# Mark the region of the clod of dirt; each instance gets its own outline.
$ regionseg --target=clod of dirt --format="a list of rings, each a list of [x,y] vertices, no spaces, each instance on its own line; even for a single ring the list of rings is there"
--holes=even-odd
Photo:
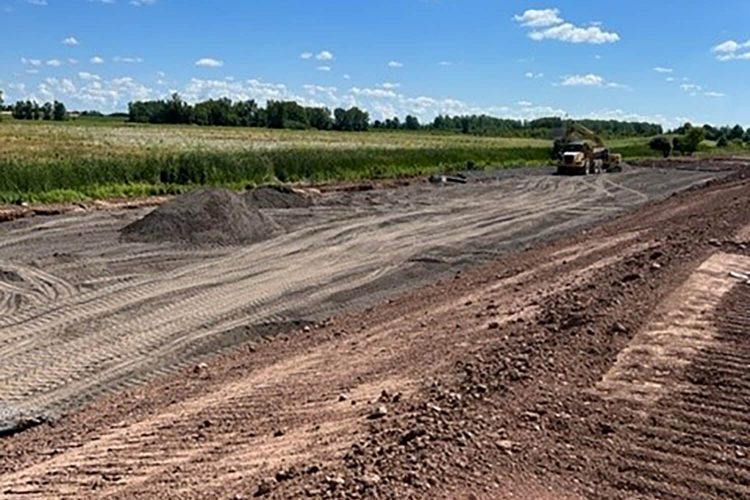
[[[0,269],[0,280],[9,283],[15,283],[22,282],[23,278],[14,271],[9,271]]]
[[[248,205],[261,209],[277,209],[300,208],[308,207],[314,204],[314,200],[311,195],[299,190],[286,186],[266,186],[250,190],[244,194],[244,198]]]
[[[387,407],[383,405],[382,405],[378,407],[367,417],[372,420],[375,419],[379,419],[384,417],[387,415],[388,411]]]
[[[279,226],[269,217],[247,203],[243,197],[225,189],[203,188],[176,198],[122,229],[121,234],[124,241],[159,243],[169,242],[186,243],[197,245],[219,245],[242,244],[258,242],[269,238],[280,232]]]

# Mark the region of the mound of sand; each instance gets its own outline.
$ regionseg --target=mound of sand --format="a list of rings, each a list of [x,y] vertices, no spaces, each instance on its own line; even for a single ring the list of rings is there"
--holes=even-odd
[[[253,243],[272,237],[280,231],[280,227],[270,218],[248,203],[242,196],[226,189],[203,188],[176,198],[122,229],[121,233],[123,240],[131,242],[177,242],[198,245],[224,245]]]
[[[286,186],[266,186],[247,191],[244,195],[244,198],[249,205],[261,209],[277,209],[300,208],[308,207],[314,204],[314,199],[309,195],[305,193]]]

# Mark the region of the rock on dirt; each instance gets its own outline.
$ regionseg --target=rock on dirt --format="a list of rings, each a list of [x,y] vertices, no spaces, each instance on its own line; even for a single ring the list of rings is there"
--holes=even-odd
[[[250,204],[241,196],[225,189],[203,188],[176,198],[122,229],[121,234],[124,241],[157,243],[172,242],[199,245],[225,245],[255,243],[269,238],[281,232],[279,227],[272,219]]]

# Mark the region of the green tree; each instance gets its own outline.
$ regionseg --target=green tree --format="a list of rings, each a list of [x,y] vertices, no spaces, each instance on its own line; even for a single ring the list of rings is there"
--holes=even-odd
[[[669,157],[672,152],[673,147],[672,142],[668,137],[662,136],[657,136],[652,139],[649,143],[649,147],[654,150],[660,152],[663,156],[665,158]]]
[[[716,147],[723,148],[729,146],[729,142],[726,135],[721,135],[717,141],[716,145],[718,146]]]
[[[331,113],[329,109],[324,107],[315,107],[311,108],[307,108],[306,112],[310,127],[320,130],[330,130],[333,126],[333,120],[331,117]]]
[[[691,127],[681,139],[681,148],[683,152],[690,156],[697,151],[700,145],[705,138],[705,131],[701,128]]]
[[[48,102],[46,102],[42,107],[42,119],[46,121],[48,121],[52,120],[53,116],[53,107],[52,103]]]
[[[736,140],[741,140],[743,137],[745,132],[742,126],[738,124],[737,123],[730,131],[727,138],[731,141]]]
[[[67,110],[64,104],[58,101],[54,101],[53,106],[53,117],[54,121],[63,121],[67,120],[68,116]]]
[[[405,119],[404,126],[405,130],[419,130],[420,126],[420,125],[419,121],[417,117],[411,115],[407,115]]]

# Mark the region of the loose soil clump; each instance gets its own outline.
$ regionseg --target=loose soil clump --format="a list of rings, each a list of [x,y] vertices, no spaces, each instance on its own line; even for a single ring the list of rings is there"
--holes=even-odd
[[[280,231],[279,226],[269,217],[250,204],[241,196],[225,189],[205,188],[178,197],[122,229],[121,233],[124,240],[130,242],[162,243],[166,242],[187,243],[195,245],[225,245],[255,243],[272,237]]]

